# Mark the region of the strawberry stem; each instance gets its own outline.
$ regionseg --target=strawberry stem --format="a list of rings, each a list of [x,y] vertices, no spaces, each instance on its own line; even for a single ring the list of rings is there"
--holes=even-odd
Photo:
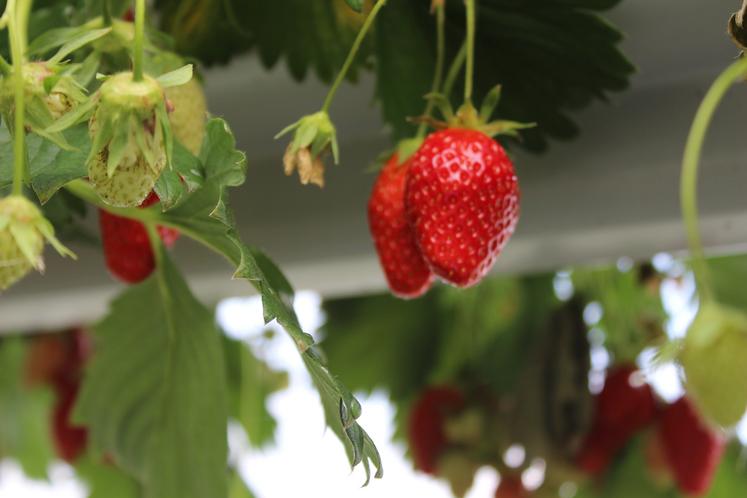
[[[476,22],[476,0],[465,0],[466,8],[467,34],[466,32],[466,61],[465,84],[465,89],[464,96],[465,104],[472,104],[472,98],[474,73]]]
[[[143,223],[147,233],[154,257],[154,261],[157,268],[161,266],[163,258],[162,249],[162,242],[160,237],[158,233],[157,226],[153,221],[149,221]]]
[[[450,99],[454,86],[461,70],[465,62],[466,56],[466,44],[462,44],[460,49],[453,61],[447,73],[442,92],[448,99]]]
[[[12,191],[13,195],[22,195],[23,185],[26,174],[25,121],[24,81],[23,74],[24,55],[26,44],[26,33],[31,4],[31,0],[9,0],[6,7],[7,18],[13,70],[15,75],[14,84],[14,127],[13,131],[14,141],[14,170]]]
[[[710,300],[712,296],[712,291],[708,269],[705,259],[699,227],[697,197],[698,170],[704,142],[710,123],[717,108],[728,90],[738,81],[744,78],[747,74],[747,58],[740,58],[726,69],[715,81],[704,98],[697,112],[688,137],[683,160],[681,183],[681,205],[692,258],[692,265],[697,285],[702,301]]]
[[[443,2],[435,4],[436,16],[437,42],[435,72],[430,94],[434,94],[439,92],[443,78],[443,74],[445,54],[445,8]],[[419,126],[416,137],[421,139],[425,137],[428,125],[425,119]],[[429,99],[424,114],[426,118],[431,117],[435,104],[434,99]]]
[[[135,25],[134,48],[133,75],[133,81],[139,81],[143,80],[143,68],[144,44],[145,4],[145,0],[135,0]]]
[[[365,37],[379,12],[385,5],[388,0],[379,0],[373,7],[371,11],[358,34],[341,70],[337,76],[325,99],[321,111],[327,113],[341,84],[344,80],[349,70],[352,65]]]

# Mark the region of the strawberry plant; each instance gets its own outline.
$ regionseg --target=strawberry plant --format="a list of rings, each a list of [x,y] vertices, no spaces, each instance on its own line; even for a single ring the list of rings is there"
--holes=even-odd
[[[265,401],[287,383],[287,375],[220,331],[211,304],[199,301],[177,261],[179,247],[195,243],[225,261],[234,278],[261,296],[264,323],[277,322],[294,345],[319,395],[327,425],[342,443],[351,467],[361,467],[366,481],[384,476],[379,450],[359,421],[363,409],[352,392],[387,391],[397,410],[397,437],[407,444],[415,469],[448,482],[455,496],[465,495],[479,468],[492,467],[501,477],[494,496],[551,496],[573,483],[578,496],[699,495],[722,486],[739,494],[736,451],[723,429],[733,427],[747,410],[747,388],[741,360],[747,350],[747,321],[741,289],[724,289],[724,275],[747,274],[743,260],[706,261],[699,238],[695,192],[699,156],[710,118],[727,88],[747,75],[745,58],[739,59],[717,80],[696,117],[683,164],[683,207],[700,301],[699,313],[683,341],[667,342],[659,284],[666,277],[642,265],[632,269],[580,268],[566,275],[573,292],[563,299],[555,291],[556,273],[489,278],[520,222],[522,163],[515,151],[538,152],[579,133],[572,112],[627,87],[633,68],[619,49],[620,33],[600,14],[619,0],[277,0],[5,0],[0,27],[0,292],[10,292],[33,272],[44,272],[46,245],[73,264],[94,248],[122,290],[96,322],[86,327],[0,340],[0,457],[16,458],[29,476],[45,479],[49,462],[57,457],[74,467],[94,496],[166,498],[237,498],[249,495],[228,448],[228,422],[236,421],[257,449],[272,443],[275,425]],[[327,164],[345,164],[346,127],[335,124],[335,104],[340,88],[367,75],[375,79],[374,96],[393,146],[382,152],[365,213],[390,295],[328,300],[321,345],[302,326],[293,306],[295,291],[281,269],[260,248],[264,241],[243,239],[231,201],[251,176],[252,151],[241,151],[229,122],[212,114],[203,87],[210,84],[211,66],[225,64],[252,52],[266,71],[282,62],[296,81],[312,76],[330,85],[324,99],[282,130],[262,130],[264,137],[288,142],[276,166],[305,185],[332,183],[337,171]],[[636,362],[652,349],[682,365],[688,394],[671,404],[660,397]],[[736,44],[744,50],[743,11],[728,25]],[[525,456],[516,463],[506,455],[519,447]],[[596,305],[605,312],[594,321],[588,316]],[[598,366],[600,347],[609,364]],[[531,479],[542,467],[542,482]]]

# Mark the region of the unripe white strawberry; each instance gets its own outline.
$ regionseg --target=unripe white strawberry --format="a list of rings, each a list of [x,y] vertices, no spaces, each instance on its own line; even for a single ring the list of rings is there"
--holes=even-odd
[[[148,76],[139,81],[134,81],[131,71],[111,76],[102,85],[97,95],[98,105],[89,123],[89,129],[92,139],[92,146],[88,161],[89,180],[105,203],[118,207],[137,207],[150,194],[168,161],[171,138],[170,127],[166,110],[164,91],[158,81]]]
[[[70,251],[60,244],[54,236],[54,229],[49,221],[45,219],[40,210],[32,203],[24,197],[19,195],[13,195],[0,199],[0,290],[5,290],[23,277],[33,269],[43,272],[44,264],[42,257],[45,239],[49,241],[61,254],[75,257]]]
[[[69,147],[61,133],[49,133],[45,130],[62,116],[70,111],[77,105],[86,100],[86,96],[82,88],[68,75],[62,73],[62,66],[45,62],[31,62],[23,65],[21,73],[23,80],[25,107],[25,122],[27,130],[37,133],[53,141],[63,147]],[[0,109],[7,124],[13,122],[15,109],[15,95],[16,75],[13,73],[3,78],[0,84]]]
[[[679,358],[685,370],[687,388],[690,395],[705,416],[713,422],[723,427],[733,427],[743,416],[747,410],[747,376],[744,371],[745,359],[747,355],[747,316],[743,311],[712,302],[704,302],[687,334]]]

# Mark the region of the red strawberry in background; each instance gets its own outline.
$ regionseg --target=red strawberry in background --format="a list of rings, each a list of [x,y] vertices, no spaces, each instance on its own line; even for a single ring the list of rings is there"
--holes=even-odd
[[[587,436],[577,457],[577,465],[583,470],[593,475],[599,475],[605,471],[614,457],[636,433],[652,423],[657,415],[656,401],[651,387],[646,384],[634,383],[633,375],[638,371],[634,365],[624,364],[613,368],[608,374],[604,387],[596,398],[594,419],[591,430]]]
[[[438,465],[438,461],[448,443],[445,431],[445,422],[448,417],[462,410],[465,406],[465,397],[461,391],[453,387],[441,386],[426,389],[412,407],[409,418],[408,437],[416,468],[424,472],[435,475]]]
[[[502,473],[499,485],[495,492],[495,498],[525,498],[530,495],[529,491],[524,486],[520,475],[503,475]]]
[[[100,226],[105,257],[107,266],[113,275],[126,283],[134,284],[145,280],[153,271],[155,267],[155,259],[145,227],[138,221],[112,214],[104,210],[100,210]],[[158,227],[159,234],[164,244],[168,247],[172,247],[179,236],[179,231],[162,227]],[[156,204],[159,200],[156,194],[152,192],[139,207],[145,208]]]
[[[85,451],[88,437],[88,430],[84,427],[77,426],[72,423],[71,418],[79,387],[79,381],[63,381],[56,384],[57,399],[53,410],[52,423],[53,438],[58,456],[68,462],[74,462]]]
[[[513,165],[501,145],[482,132],[472,129],[450,128],[430,134],[413,158],[406,189],[406,203],[408,216],[423,256],[434,273],[448,283],[461,287],[467,287],[475,284],[486,275],[513,233],[519,218],[519,186]]]
[[[663,447],[667,462],[680,490],[684,494],[692,496],[699,496],[704,494],[708,491],[724,450],[725,440],[722,435],[706,425],[693,404],[687,397],[682,397],[675,403],[666,407],[663,411],[658,428],[660,441]]]
[[[397,152],[389,160],[381,171],[375,184],[368,205],[368,214],[369,226],[380,261],[392,293],[402,298],[415,298],[425,293],[433,282],[434,276],[424,261],[416,242],[414,235],[407,220],[405,208],[405,189],[408,171],[411,164],[411,159],[400,165]]]

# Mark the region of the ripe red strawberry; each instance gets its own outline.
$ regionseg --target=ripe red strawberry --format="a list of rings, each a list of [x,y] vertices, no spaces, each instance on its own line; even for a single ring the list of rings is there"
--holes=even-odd
[[[155,267],[155,260],[145,227],[138,221],[112,214],[104,210],[100,210],[100,226],[104,251],[107,265],[112,274],[124,282],[132,284],[138,283],[144,280],[151,274]],[[159,227],[158,232],[165,246],[172,247],[179,235],[179,232],[170,228]],[[158,198],[155,193],[151,193],[139,207],[148,207],[158,202]]]
[[[683,494],[694,496],[703,495],[708,491],[724,450],[725,444],[724,436],[707,426],[698,413],[692,402],[686,397],[682,397],[678,401],[664,409],[658,427],[660,439],[668,462],[679,488]]]
[[[64,381],[56,383],[57,400],[53,409],[52,424],[53,438],[58,456],[68,462],[73,463],[85,451],[88,437],[88,430],[84,427],[76,426],[71,423],[71,416],[80,384],[76,381]]]
[[[396,152],[389,160],[381,171],[375,184],[368,205],[368,217],[370,231],[374,241],[381,265],[393,294],[405,298],[415,298],[425,293],[432,283],[434,276],[423,259],[406,216],[405,205],[405,189],[408,170],[411,164],[410,160],[400,165]]]
[[[495,492],[495,498],[526,498],[530,494],[524,486],[520,476],[516,475],[503,475],[502,473],[499,485]]]
[[[438,461],[448,443],[444,427],[447,418],[463,409],[465,405],[465,399],[463,393],[455,388],[446,386],[427,388],[412,407],[409,418],[408,437],[416,468],[430,474],[435,475],[438,465]]]
[[[587,436],[577,457],[577,465],[583,470],[593,475],[598,475],[604,472],[614,457],[636,433],[652,423],[657,415],[656,401],[652,389],[647,385],[633,385],[630,377],[637,371],[634,365],[625,364],[616,367],[609,372],[603,389],[596,398],[594,419],[591,430]]]
[[[406,189],[406,203],[408,215],[422,253],[433,272],[447,282],[460,287],[473,286],[487,273],[513,233],[519,217],[519,186],[513,166],[502,146],[481,131],[453,128],[436,132],[428,137],[413,158]]]

